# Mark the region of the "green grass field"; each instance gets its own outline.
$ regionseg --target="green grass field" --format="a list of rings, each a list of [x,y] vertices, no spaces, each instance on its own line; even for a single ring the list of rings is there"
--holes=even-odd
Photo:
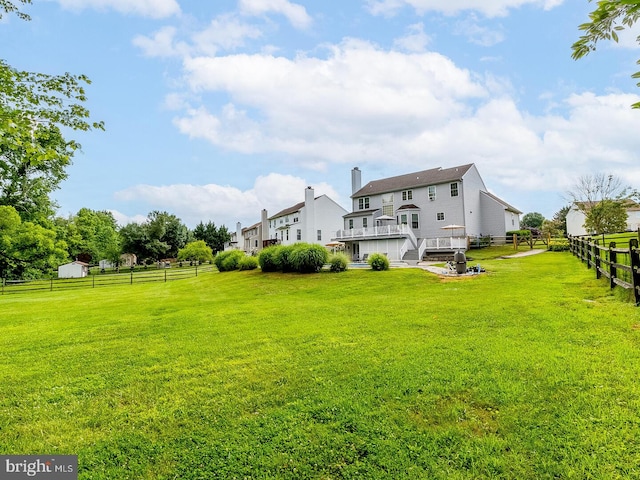
[[[78,454],[81,479],[342,478],[438,479],[527,478],[640,478],[640,310],[623,299],[569,253],[549,253],[514,259],[494,259],[490,249],[470,253],[488,272],[474,277],[443,279],[419,269],[366,270],[302,275],[249,272],[210,273],[174,282],[46,292],[0,297],[0,454]]]

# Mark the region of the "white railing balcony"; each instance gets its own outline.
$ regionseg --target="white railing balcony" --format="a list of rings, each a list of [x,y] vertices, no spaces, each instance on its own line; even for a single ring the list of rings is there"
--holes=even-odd
[[[373,238],[396,237],[404,237],[408,236],[416,239],[408,225],[403,224],[401,225],[389,225],[364,228],[359,228],[344,230],[338,230],[336,233],[336,240],[343,240],[358,239]]]
[[[466,250],[467,246],[467,237],[439,237],[437,238],[429,238],[425,239],[425,250],[431,251],[438,250]]]

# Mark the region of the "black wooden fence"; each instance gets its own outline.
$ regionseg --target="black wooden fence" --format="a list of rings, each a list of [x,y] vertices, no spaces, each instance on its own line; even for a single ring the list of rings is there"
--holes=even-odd
[[[114,274],[93,274],[80,278],[54,278],[28,281],[24,280],[13,281],[1,279],[0,294],[4,295],[40,291],[55,291],[82,288],[93,288],[106,286],[156,282],[165,282],[197,276],[199,273],[210,272],[214,270],[214,265],[206,264],[206,265],[156,269],[145,269],[137,267],[126,272]]]
[[[586,263],[587,268],[593,268],[597,278],[605,277],[609,279],[610,289],[617,286],[633,291],[636,306],[640,306],[640,252],[638,239],[633,238],[629,240],[628,248],[618,248],[615,241],[609,242],[608,246],[602,245],[600,240],[586,237],[569,237],[570,251],[584,263]]]

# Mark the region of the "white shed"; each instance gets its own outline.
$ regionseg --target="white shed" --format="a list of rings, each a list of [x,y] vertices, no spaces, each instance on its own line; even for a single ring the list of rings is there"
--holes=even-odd
[[[86,277],[89,272],[89,265],[86,263],[78,261],[73,262],[61,265],[58,268],[58,278],[79,278]]]

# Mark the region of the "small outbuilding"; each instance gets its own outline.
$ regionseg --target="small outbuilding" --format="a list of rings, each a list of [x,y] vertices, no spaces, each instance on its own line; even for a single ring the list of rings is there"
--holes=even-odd
[[[89,264],[79,261],[75,261],[73,262],[61,265],[58,268],[58,278],[82,278],[88,276],[89,270]]]

